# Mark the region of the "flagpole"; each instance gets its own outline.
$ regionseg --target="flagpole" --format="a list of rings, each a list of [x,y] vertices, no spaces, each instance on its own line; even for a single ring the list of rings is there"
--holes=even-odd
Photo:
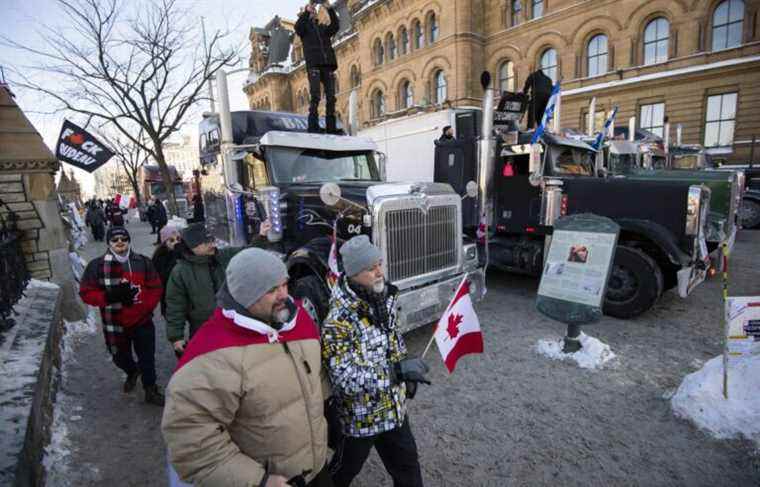
[[[424,359],[426,355],[429,350],[435,339],[435,329],[428,343],[421,356],[421,359]]]

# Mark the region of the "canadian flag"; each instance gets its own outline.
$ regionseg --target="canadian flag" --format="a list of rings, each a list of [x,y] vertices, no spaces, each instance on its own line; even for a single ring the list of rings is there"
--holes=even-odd
[[[469,283],[465,277],[459,286],[452,301],[438,323],[434,335],[436,343],[445,364],[450,373],[454,371],[458,359],[464,355],[483,352],[483,339],[478,318],[473,307],[469,292]]]
[[[128,198],[124,196],[119,193],[117,193],[114,198],[114,203],[118,206],[123,209],[128,209],[129,205],[129,198]]]

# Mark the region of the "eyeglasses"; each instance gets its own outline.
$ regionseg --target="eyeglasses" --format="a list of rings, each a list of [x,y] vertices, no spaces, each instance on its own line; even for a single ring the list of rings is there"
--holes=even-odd
[[[180,241],[181,240],[177,237],[171,237],[166,240],[167,243],[176,243]]]
[[[122,242],[126,243],[130,242],[130,239],[126,237],[115,237],[110,240],[111,243],[115,243]]]

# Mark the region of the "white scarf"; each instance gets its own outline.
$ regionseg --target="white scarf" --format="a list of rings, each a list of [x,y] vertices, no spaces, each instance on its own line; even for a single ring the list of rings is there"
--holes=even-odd
[[[284,324],[280,330],[277,330],[265,323],[256,319],[242,315],[231,309],[222,309],[222,315],[231,320],[237,325],[241,327],[267,336],[269,343],[279,343],[279,333],[290,331],[295,328],[297,319],[298,312],[294,313],[292,320]]]
[[[121,264],[128,262],[130,256],[131,250],[131,246],[124,255],[120,255],[115,252],[114,251],[109,249],[115,260]]]

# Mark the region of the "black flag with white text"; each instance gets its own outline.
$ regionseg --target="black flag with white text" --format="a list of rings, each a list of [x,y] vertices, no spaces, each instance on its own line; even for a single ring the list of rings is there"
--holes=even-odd
[[[65,119],[56,147],[56,155],[57,159],[82,169],[91,173],[107,162],[115,154],[88,132]]]

